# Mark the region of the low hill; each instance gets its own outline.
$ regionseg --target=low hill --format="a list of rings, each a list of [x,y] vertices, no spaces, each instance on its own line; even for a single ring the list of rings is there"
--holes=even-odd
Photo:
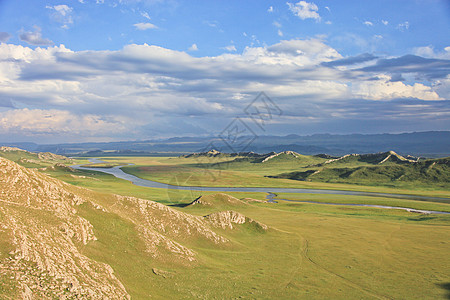
[[[241,213],[230,210],[227,211],[215,212],[204,217],[208,220],[216,227],[219,227],[223,229],[232,229],[240,225],[249,225],[260,231],[264,231],[268,229],[268,226],[252,219],[247,217]]]
[[[381,164],[387,164],[391,163],[395,164],[408,163],[414,163],[420,160],[419,158],[411,157],[412,156],[404,157],[393,151],[389,151],[387,152],[382,152],[371,154],[348,154],[341,157],[335,158],[331,158],[317,166],[333,165],[340,164],[370,164],[374,165]]]
[[[13,147],[8,147],[2,146],[0,149],[0,156],[15,162],[23,166],[28,167],[44,167],[58,163],[64,163],[68,164],[73,163],[71,159],[64,156],[55,154],[48,152],[40,152],[36,153],[28,151]]]
[[[335,167],[330,162],[325,168],[286,173],[273,177],[278,178],[284,178],[305,181],[313,181],[343,183],[374,184],[380,183],[388,184],[406,182],[420,182],[421,184],[438,185],[445,188],[450,188],[450,158],[432,159],[415,162],[408,160],[402,160],[392,155],[388,160],[392,158],[395,164],[386,164],[387,160],[386,158],[380,162],[375,163],[384,156],[380,155],[374,160],[372,162],[375,166],[348,166],[342,165]],[[349,157],[358,159],[360,157]]]

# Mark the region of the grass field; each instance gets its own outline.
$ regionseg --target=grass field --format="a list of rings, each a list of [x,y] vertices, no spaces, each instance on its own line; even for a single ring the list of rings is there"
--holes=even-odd
[[[215,229],[232,242],[228,247],[217,247],[206,244],[187,241],[183,244],[196,252],[197,261],[188,263],[155,260],[143,251],[143,245],[137,235],[133,224],[128,221],[124,212],[112,210],[115,204],[99,196],[98,203],[114,212],[101,213],[88,205],[82,205],[79,212],[93,224],[98,240],[85,246],[82,250],[87,256],[111,265],[133,299],[163,298],[207,299],[448,299],[450,295],[450,222],[450,215],[426,215],[402,211],[361,207],[339,206],[283,201],[276,203],[250,202],[239,205],[185,206],[197,197],[214,193],[190,191],[170,190],[139,187],[113,176],[87,170],[72,172],[65,170],[47,170],[46,173],[70,183],[100,192],[134,196],[159,202],[193,215],[204,216],[214,212],[231,209],[269,226],[269,230],[263,233],[243,225],[234,230]],[[260,185],[315,188],[349,189],[418,194],[436,196],[448,196],[448,190],[424,189],[408,190],[383,187],[374,187],[308,182],[301,183],[285,179],[272,179],[261,176],[268,171],[278,171],[272,166],[263,171],[247,169],[221,171],[216,181],[192,162],[185,164],[176,158],[121,157],[102,159],[112,164],[133,163],[137,165],[124,169],[140,177],[165,182],[173,182],[174,177],[181,180],[191,172],[204,173],[196,182],[206,185]],[[450,204],[444,202],[432,202],[360,196],[279,193],[276,198],[306,201],[345,203],[359,203],[409,207],[418,209],[450,211]],[[240,199],[249,198],[264,200],[266,193],[228,193]]]
[[[247,162],[227,162],[231,158],[221,158],[217,159],[205,158],[200,159],[192,158],[156,157],[108,157],[102,159],[111,164],[135,164],[121,168],[126,172],[141,178],[161,182],[187,186],[244,187],[280,187],[326,189],[331,189],[372,192],[407,194],[450,198],[450,187],[449,183],[442,185],[418,184],[414,182],[386,183],[380,184],[374,181],[372,185],[362,184],[368,181],[366,180],[361,183],[346,183],[301,181],[281,178],[267,178],[279,174],[294,171],[318,161],[316,157],[312,162],[310,158],[303,160],[292,160],[270,161],[264,164],[258,164]]]
[[[359,208],[344,208],[307,204],[281,203],[275,204],[262,203],[229,207],[271,227],[266,233],[255,232],[249,228],[241,227],[235,230],[217,230],[233,242],[228,248],[187,244],[197,253],[197,261],[187,265],[155,260],[142,253],[143,245],[133,233],[133,226],[118,215],[99,212],[88,207],[83,207],[80,213],[94,225],[99,240],[86,246],[83,251],[91,257],[111,265],[134,299],[159,298],[181,298],[232,299],[241,297],[245,299],[406,299],[444,299],[448,293],[450,259],[447,254],[450,250],[449,216],[428,217],[404,212]],[[219,209],[214,207],[186,207],[177,209],[196,215],[203,216]],[[156,268],[159,274],[152,272]]]

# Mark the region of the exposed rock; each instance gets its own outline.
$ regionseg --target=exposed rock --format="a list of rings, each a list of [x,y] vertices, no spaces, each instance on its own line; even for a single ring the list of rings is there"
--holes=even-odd
[[[233,229],[235,225],[241,225],[239,224],[249,223],[254,225],[258,228],[265,230],[267,230],[268,226],[252,219],[247,217],[241,213],[230,210],[227,211],[217,212],[204,217],[208,220],[216,227],[219,227],[223,229]]]
[[[18,151],[29,153],[32,153],[30,152],[25,150],[19,149],[21,148],[11,147],[5,146],[1,146],[0,149],[1,152],[5,152]]]
[[[61,170],[71,172],[75,172],[75,169],[71,168],[71,167],[66,165],[62,163],[57,163],[50,167],[43,168],[44,171],[52,171]]]
[[[252,198],[245,198],[241,200],[247,203],[255,202],[264,203],[269,203],[265,200],[261,200]]]
[[[118,201],[109,210],[127,217],[131,222],[135,223],[138,231],[145,242],[147,250],[152,256],[156,258],[165,254],[160,249],[164,249],[173,255],[188,261],[195,261],[195,252],[174,240],[174,238],[181,240],[195,238],[195,239],[202,238],[216,244],[226,243],[229,240],[211,230],[203,218],[194,216],[178,211],[159,203],[132,197],[116,196]]]
[[[48,152],[41,152],[39,153],[38,154],[38,158],[42,160],[47,160],[51,161],[60,160],[67,161],[71,161],[71,159],[64,156],[55,154]]]
[[[261,161],[263,163],[268,161],[283,154],[287,155],[291,155],[295,157],[296,158],[300,156],[301,155],[297,153],[292,151],[282,151],[284,152],[275,153],[267,157]]]
[[[156,268],[152,268],[152,272],[156,275],[161,276],[164,278],[171,278],[175,275],[171,272],[167,271]]]

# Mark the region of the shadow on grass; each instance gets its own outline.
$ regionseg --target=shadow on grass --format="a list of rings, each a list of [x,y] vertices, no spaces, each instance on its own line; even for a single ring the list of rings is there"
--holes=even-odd
[[[419,218],[416,217],[408,218],[409,221],[417,221],[417,222],[421,221],[425,221],[429,220],[436,219],[436,217],[430,216],[423,216]]]
[[[192,203],[181,203],[177,204],[169,204],[166,206],[175,207],[183,208],[185,207],[191,204]]]
[[[438,284],[436,284],[440,287],[446,290],[447,291],[446,298],[446,299],[450,299],[450,282],[445,283]]]

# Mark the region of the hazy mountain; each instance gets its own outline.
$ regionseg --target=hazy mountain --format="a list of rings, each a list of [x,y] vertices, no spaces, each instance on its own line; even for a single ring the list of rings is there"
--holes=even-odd
[[[302,154],[314,154],[325,153],[331,155],[343,155],[349,153],[373,153],[393,150],[401,154],[409,154],[417,156],[431,156],[441,157],[450,155],[450,131],[431,131],[396,134],[357,134],[345,135],[319,134],[303,136],[293,134],[285,136],[265,136],[249,137],[243,136],[237,137],[234,143],[224,142],[220,137],[185,137],[155,140],[139,141],[130,141],[103,143],[82,143],[43,145],[38,145],[31,143],[4,143],[4,145],[19,147],[30,151],[49,152],[61,154],[73,154],[91,151],[98,151],[89,153],[85,155],[105,155],[104,151],[115,151],[110,155],[139,155],[153,153],[160,153],[176,155],[197,152],[201,152],[215,149],[221,152],[246,152],[251,151],[261,153],[287,151],[295,151]]]

